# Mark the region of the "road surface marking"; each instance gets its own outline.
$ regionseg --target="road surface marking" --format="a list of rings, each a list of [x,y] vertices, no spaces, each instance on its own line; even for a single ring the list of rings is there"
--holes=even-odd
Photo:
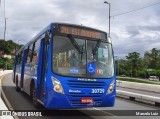
[[[113,116],[118,119],[119,119],[118,116],[114,115],[113,114],[102,110],[97,108],[93,108],[107,114],[111,115],[109,116]]]

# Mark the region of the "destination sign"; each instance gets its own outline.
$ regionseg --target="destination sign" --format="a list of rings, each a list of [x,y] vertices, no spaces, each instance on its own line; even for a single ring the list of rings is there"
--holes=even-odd
[[[105,34],[105,33],[100,32],[92,30],[90,30],[83,28],[85,29],[81,28],[80,28],[68,26],[61,25],[60,28],[60,32],[62,33],[75,35],[80,36],[92,38],[101,39],[106,39]]]

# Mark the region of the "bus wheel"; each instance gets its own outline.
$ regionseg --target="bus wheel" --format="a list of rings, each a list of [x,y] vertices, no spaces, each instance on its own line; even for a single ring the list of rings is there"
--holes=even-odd
[[[19,92],[20,92],[20,88],[18,86],[18,74],[16,77],[16,91]]]
[[[36,100],[36,89],[35,84],[32,84],[31,88],[32,86],[31,90],[31,94],[32,100],[33,105],[37,108],[41,107],[40,106],[39,102]]]

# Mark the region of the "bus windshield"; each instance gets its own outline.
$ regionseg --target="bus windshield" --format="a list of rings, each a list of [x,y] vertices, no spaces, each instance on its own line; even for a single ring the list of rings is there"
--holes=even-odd
[[[113,77],[114,72],[113,57],[112,51],[112,47],[110,43],[103,42],[100,40],[94,41],[96,40],[91,40],[85,39],[69,36],[54,36],[53,39],[53,47],[52,66],[53,72],[59,75],[68,76],[80,77],[93,78],[109,78]]]

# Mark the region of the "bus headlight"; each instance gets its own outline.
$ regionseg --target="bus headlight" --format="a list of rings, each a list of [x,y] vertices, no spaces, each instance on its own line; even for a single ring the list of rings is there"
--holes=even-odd
[[[113,92],[114,90],[114,81],[112,81],[108,89],[107,94],[109,94]]]
[[[64,91],[62,86],[60,82],[60,81],[55,78],[52,77],[52,81],[54,88],[53,87],[54,91],[55,91],[59,93],[64,94]]]

